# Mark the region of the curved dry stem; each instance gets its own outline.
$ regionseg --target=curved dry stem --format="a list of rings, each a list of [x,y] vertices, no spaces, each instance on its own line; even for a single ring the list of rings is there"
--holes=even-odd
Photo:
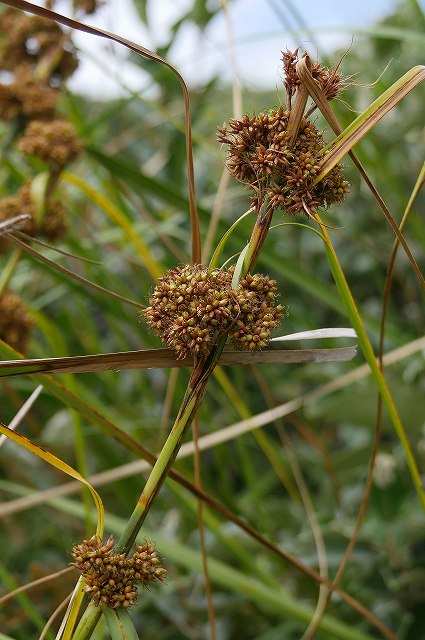
[[[186,147],[190,212],[190,217],[192,233],[192,261],[199,264],[201,260],[201,248],[200,229],[196,203],[191,124],[190,99],[188,89],[183,78],[176,68],[164,59],[142,46],[122,37],[107,31],[90,26],[52,11],[23,0],[0,0],[1,3],[54,21],[76,30],[107,39],[125,46],[136,54],[164,65],[176,75],[180,83],[184,98]]]
[[[69,594],[55,610],[47,621],[45,627],[40,635],[39,640],[43,640],[46,638],[49,631],[53,623],[58,616],[65,608],[69,602],[73,593]]]
[[[70,567],[48,575],[21,586],[6,594],[0,598],[0,605],[4,605],[7,601],[13,598],[19,594],[27,591],[33,588],[45,583],[56,579],[63,576],[76,570],[75,567]]]

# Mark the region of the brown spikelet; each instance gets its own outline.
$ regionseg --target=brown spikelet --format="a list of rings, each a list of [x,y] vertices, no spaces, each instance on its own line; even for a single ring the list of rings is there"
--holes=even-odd
[[[331,100],[339,96],[342,91],[350,84],[345,76],[341,72],[339,68],[339,64],[331,68],[326,67],[315,61],[312,65],[311,72],[312,76],[316,80],[327,99]],[[295,93],[300,85],[300,81],[296,69],[296,65],[300,58],[300,50],[296,49],[293,53],[287,49],[286,52],[282,52],[282,58],[284,74],[284,85],[290,103],[292,97]]]

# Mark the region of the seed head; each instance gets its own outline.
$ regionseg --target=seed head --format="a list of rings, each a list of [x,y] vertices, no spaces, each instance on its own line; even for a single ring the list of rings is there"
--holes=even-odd
[[[302,213],[310,216],[320,207],[327,207],[343,199],[349,186],[343,175],[341,165],[336,165],[324,180],[315,185],[315,179],[319,172],[320,153],[325,145],[323,138],[311,121],[306,118],[302,118],[297,137],[293,146],[289,146],[287,130],[289,113],[281,107],[250,117],[246,115],[240,120],[231,119],[228,124],[218,129],[218,141],[228,146],[228,159],[227,166],[230,172],[237,180],[248,185],[254,193],[253,198],[259,212],[265,206],[270,210],[281,209],[286,213],[293,214]]]
[[[163,581],[166,571],[160,564],[154,545],[147,542],[143,545],[137,546],[134,554],[127,558],[125,554],[118,554],[114,552],[114,539],[111,535],[105,544],[96,535],[89,540],[84,540],[79,544],[74,545],[72,552],[74,559],[73,565],[80,571],[84,578],[84,590],[96,606],[103,604],[111,608],[129,607],[136,601],[138,594],[138,585],[145,589],[153,581]]]
[[[240,306],[240,313],[230,332],[231,343],[238,349],[252,351],[260,350],[268,346],[273,331],[279,324],[283,316],[283,306],[275,304],[278,294],[276,281],[261,274],[248,275],[241,280],[236,293],[238,302]]]
[[[317,61],[312,64],[311,73],[314,78],[323,92],[327,100],[331,100],[339,96],[342,91],[348,86],[347,78],[340,72],[339,64],[332,68],[324,67]],[[283,68],[285,77],[284,80],[285,89],[290,103],[292,96],[295,94],[301,83],[296,70],[296,65],[300,58],[300,51],[298,47],[294,52],[287,50],[282,53]]]
[[[189,353],[196,355],[207,355],[218,336],[230,326],[238,312],[238,307],[230,288],[232,276],[228,271],[215,270],[210,272],[200,265],[185,265],[167,271],[159,281],[149,300],[150,306],[141,313],[149,325],[159,336],[163,343],[176,351],[179,358],[183,358]]]
[[[26,307],[22,299],[16,294],[10,290],[5,290],[0,296],[0,339],[7,343],[13,348],[21,353],[26,353],[33,322],[27,311]]]
[[[29,123],[26,128],[23,136],[18,143],[18,149],[28,155],[34,155],[42,159],[54,171],[59,171],[77,157],[81,149],[80,143],[74,126],[66,120],[59,119],[51,121],[42,121],[34,120]]]
[[[159,336],[165,345],[175,350],[179,358],[184,358],[187,354],[198,355],[207,355],[219,337],[228,333],[233,344],[238,348],[254,351],[263,348],[268,344],[271,332],[277,325],[282,316],[280,307],[275,304],[277,294],[275,281],[259,274],[248,275],[241,282],[236,291],[232,290],[233,269],[211,271],[200,265],[186,265],[169,270],[160,278],[149,300],[150,306],[142,312],[142,316]],[[253,338],[248,340],[245,336],[253,334]]]
[[[59,92],[48,84],[35,77],[30,65],[22,64],[14,69],[12,82],[8,83],[0,83],[0,119],[7,121],[20,117],[25,120],[38,119],[48,119],[53,116],[59,99]]]
[[[25,233],[31,236],[41,236],[50,241],[57,241],[66,235],[68,227],[67,220],[67,211],[61,201],[56,198],[48,197],[45,204],[44,213],[41,220],[37,219],[36,209],[30,193],[30,183],[21,188],[14,196],[10,196],[0,200],[0,222],[21,214],[28,214],[32,217],[22,226],[21,230]],[[6,241],[1,239],[0,246],[3,247]]]
[[[12,70],[17,66],[22,64],[29,65],[37,65],[41,62],[48,64],[50,71],[65,78],[71,75],[77,69],[78,61],[69,37],[56,22],[41,17],[28,15],[14,9],[6,9],[0,16],[0,32],[8,35],[2,39],[0,46],[0,68],[7,70]]]

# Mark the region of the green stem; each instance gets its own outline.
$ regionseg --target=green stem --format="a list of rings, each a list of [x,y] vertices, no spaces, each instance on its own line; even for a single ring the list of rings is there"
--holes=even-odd
[[[227,336],[225,335],[220,338],[207,358],[202,359],[193,369],[189,384],[178,415],[171,431],[148,478],[145,487],[118,543],[119,548],[128,553],[144,521],[152,503],[160,489],[180,449],[182,442],[203,399],[207,382],[217,364],[226,343]],[[253,266],[266,237],[272,218],[272,211],[263,217],[259,212],[247,249],[240,277],[244,277]]]
[[[102,612],[101,608],[90,603],[85,610],[73,635],[71,640],[88,640],[91,636],[100,618]]]

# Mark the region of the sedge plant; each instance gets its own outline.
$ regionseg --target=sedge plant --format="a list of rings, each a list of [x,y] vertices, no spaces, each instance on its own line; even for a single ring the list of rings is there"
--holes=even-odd
[[[102,539],[103,526],[98,524],[96,534],[74,545],[72,566],[81,573],[57,637],[79,640],[90,639],[102,615],[113,638],[138,638],[131,614],[139,590],[165,579],[166,573],[153,541],[137,545],[137,538],[144,530],[144,523],[178,455],[186,435],[195,420],[209,384],[227,354],[229,364],[267,362],[267,352],[273,351],[272,336],[288,313],[275,280],[255,269],[273,222],[279,228],[278,214],[304,216],[303,227],[318,224],[313,230],[322,240],[334,281],[374,381],[400,440],[418,498],[425,510],[425,496],[417,464],[379,362],[378,363],[330,237],[327,225],[321,220],[321,211],[345,201],[350,188],[340,161],[350,153],[405,252],[420,285],[425,285],[422,273],[404,237],[351,148],[425,77],[425,67],[414,67],[343,130],[328,103],[339,96],[346,82],[338,65],[332,68],[311,61],[306,53],[285,50],[282,55],[286,104],[231,119],[218,129],[217,139],[225,151],[227,172],[247,189],[247,209],[253,222],[248,243],[240,247],[231,264],[219,265],[220,254],[236,225],[225,233],[209,264],[201,263],[202,245],[194,188],[189,95],[182,77],[176,72],[183,89],[186,116],[185,125],[192,246],[191,260],[160,273],[155,261],[149,258],[148,268],[157,281],[139,317],[161,341],[165,349],[136,353],[135,366],[190,366],[190,374],[175,421],[157,456],[144,451],[87,405],[84,413],[153,465],[129,519],[123,525],[118,538]],[[51,195],[66,166],[80,151],[80,145],[65,122],[49,133],[32,122],[18,146],[23,153],[38,154],[50,170],[19,192],[20,203],[9,203],[4,218],[16,219],[21,213],[28,214],[31,234],[16,233],[15,227],[6,228],[6,240],[16,248],[9,264],[11,273],[20,253],[32,254],[54,268],[54,263],[32,248],[30,236],[38,234],[37,221],[46,222]],[[105,354],[83,362],[74,357],[52,363],[45,360],[2,363],[0,372],[3,376],[92,370],[106,360]],[[85,25],[25,2],[13,1],[3,3],[120,43],[149,60],[172,67],[157,55],[118,36]],[[324,607],[314,624],[336,637],[359,639],[370,637],[333,623],[324,614]],[[318,108],[338,136],[327,144],[311,118]],[[81,411],[82,403],[54,381],[46,380],[50,392]],[[107,208],[112,218],[122,222],[119,211],[83,186],[85,193]],[[338,585],[322,575],[309,573],[330,592],[342,593]],[[385,637],[395,639],[396,635],[373,615],[368,618]],[[56,140],[53,157],[43,147],[45,138]],[[111,354],[107,367],[113,368],[120,354]],[[78,177],[64,174],[64,179],[78,186]],[[79,618],[84,593],[90,601]],[[80,282],[99,291],[99,287],[77,276]],[[133,236],[141,252],[146,255],[146,246]],[[348,602],[364,613],[360,604],[348,597]],[[131,360],[124,352],[119,359],[122,364]],[[69,138],[65,154],[59,143]],[[36,453],[52,465],[50,455]],[[6,340],[12,348],[18,344],[10,338]],[[1,431],[10,436],[10,430],[2,426]],[[66,276],[76,275],[61,269]],[[18,435],[14,438],[24,446]]]

